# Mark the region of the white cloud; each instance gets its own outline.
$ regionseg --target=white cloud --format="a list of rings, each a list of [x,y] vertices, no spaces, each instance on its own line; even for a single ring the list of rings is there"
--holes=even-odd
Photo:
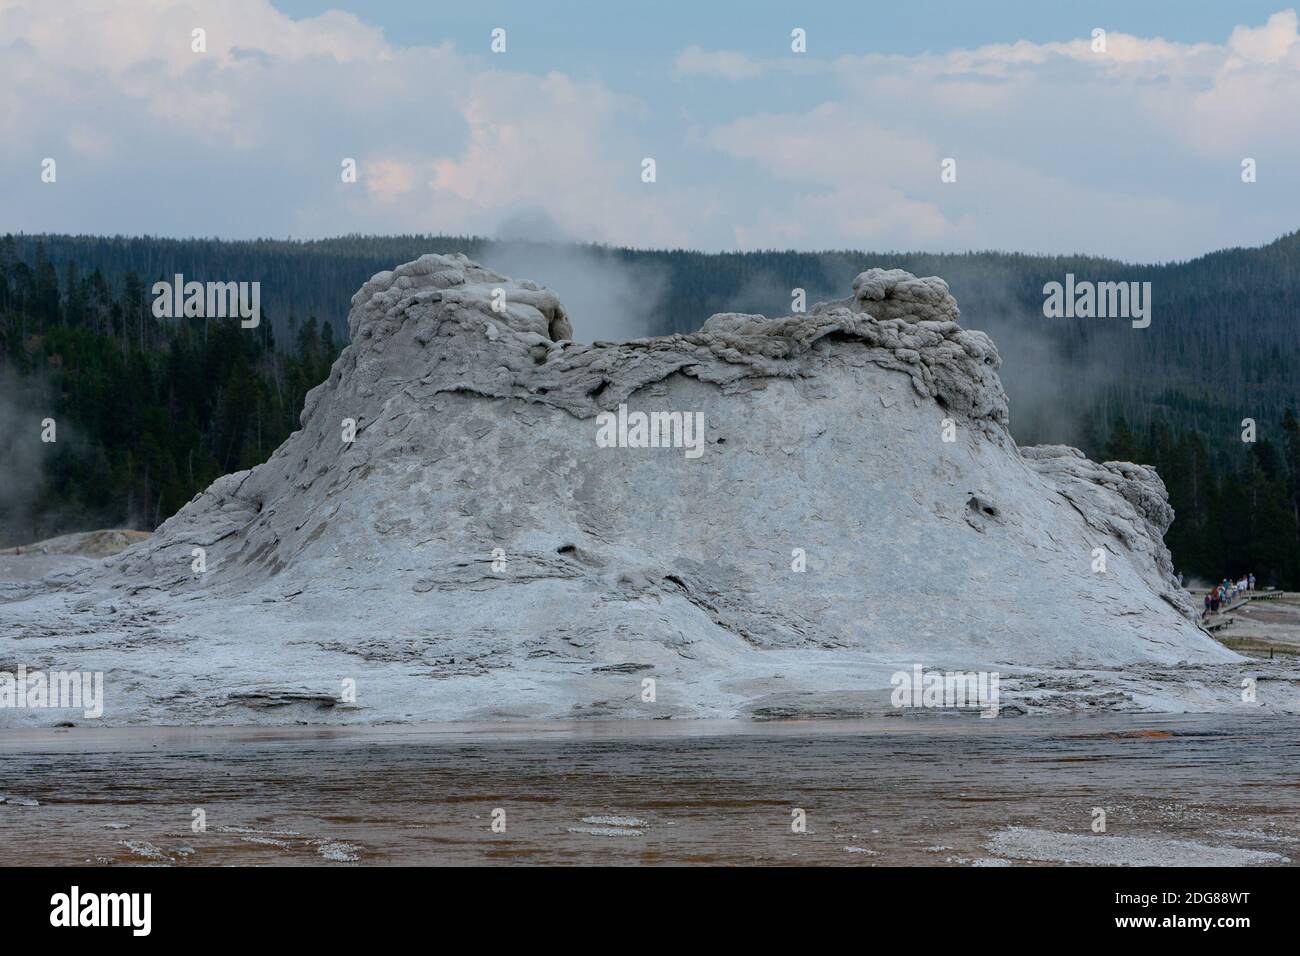
[[[1262,242],[1295,228],[1296,187],[1300,182],[1300,57],[1294,11],[1284,11],[1259,28],[1239,27],[1224,44],[1185,43],[1110,33],[1104,54],[1092,50],[1091,38],[1040,44],[1021,41],[919,56],[871,55],[836,58],[831,65],[840,88],[806,111],[753,115],[719,125],[698,137],[712,149],[749,164],[772,180],[756,215],[735,232],[741,245],[845,245],[874,248],[997,248],[1094,253],[1153,259],[1190,255],[1235,242]],[[1244,191],[1238,175],[1241,157],[1250,155],[1270,169],[1270,190]],[[958,183],[939,183],[939,160],[950,155],[958,160]]]
[[[193,29],[205,30],[207,59],[228,67],[253,52],[292,62],[323,55],[339,61],[382,59],[389,53],[380,29],[342,11],[328,11],[321,16],[295,21],[262,0],[223,0],[219,3],[177,2],[162,0],[66,0],[54,3],[25,0],[0,0],[0,36],[21,37],[47,67],[77,70],[100,69],[119,77],[142,63],[159,63],[174,77],[194,66],[199,55],[191,50]]]
[[[527,73],[505,57],[467,55],[451,46],[397,46],[363,18],[335,11],[295,21],[263,0],[206,3],[160,0],[0,0],[0,230],[115,232],[249,236],[421,231],[491,233],[521,210],[536,210],[569,236],[611,243],[708,248],[781,246],[1086,251],[1151,259],[1188,255],[1228,243],[1261,242],[1294,227],[1300,190],[1300,39],[1293,10],[1238,28],[1220,42],[1188,43],[1111,32],[1103,55],[1084,37],[1045,44],[1020,40],[940,53],[817,58],[686,47],[656,75],[604,76],[578,60],[563,72]],[[39,162],[46,155],[60,160],[58,186],[39,184]],[[1246,188],[1237,175],[1244,155],[1258,160],[1261,181]],[[359,183],[340,182],[341,158],[358,159]],[[958,159],[958,183],[939,183],[942,158]],[[658,162],[658,183],[641,182],[641,159]],[[191,30],[206,29],[207,54],[190,51]]]
[[[62,167],[58,187],[44,192],[19,189],[0,229],[264,235],[407,231],[490,232],[512,209],[537,205],[575,235],[614,242],[669,244],[690,241],[671,189],[649,187],[638,178],[646,146],[631,131],[646,115],[637,99],[615,94],[598,81],[489,68],[485,59],[462,55],[449,46],[396,48],[386,42],[380,30],[342,12],[294,21],[261,0],[198,5],[147,0],[131,8],[90,0],[53,3],[0,0],[0,105],[8,134],[0,144],[0,179],[23,184],[42,156],[80,160]],[[344,156],[358,159],[358,183],[343,184],[338,173]],[[191,29],[206,29],[207,53],[191,52]],[[117,218],[86,220],[93,211],[101,215],[117,196]]]
[[[1256,28],[1238,25],[1230,36],[1228,46],[1235,55],[1247,63],[1273,64],[1285,60],[1297,43],[1297,15],[1293,9],[1272,15],[1264,26]]]

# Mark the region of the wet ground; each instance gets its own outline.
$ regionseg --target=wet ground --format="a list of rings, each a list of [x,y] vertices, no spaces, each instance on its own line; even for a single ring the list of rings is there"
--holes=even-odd
[[[1293,717],[936,718],[929,715],[864,721],[788,722],[604,722],[348,729],[67,729],[0,732],[0,865],[104,864],[108,865],[641,864],[1040,865],[1049,863],[1287,865],[1300,859],[1300,719]],[[1105,811],[1105,833],[1093,832],[1098,809]]]

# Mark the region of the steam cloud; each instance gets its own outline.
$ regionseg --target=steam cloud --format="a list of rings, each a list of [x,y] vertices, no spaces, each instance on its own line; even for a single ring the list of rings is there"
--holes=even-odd
[[[571,323],[576,341],[622,341],[659,334],[664,321],[662,314],[669,287],[667,274],[658,267],[628,264],[614,251],[597,246],[576,244],[545,212],[526,209],[507,218],[498,229],[498,237],[481,252],[482,264],[510,278],[542,281],[560,297]]]

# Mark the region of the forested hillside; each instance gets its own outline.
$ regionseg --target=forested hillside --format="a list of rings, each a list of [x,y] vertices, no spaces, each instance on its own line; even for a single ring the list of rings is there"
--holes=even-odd
[[[0,239],[0,510],[0,547],[74,530],[123,525],[150,530],[218,476],[264,461],[296,426],[306,392],[325,378],[338,350],[332,326],[289,318],[286,341],[278,341],[268,320],[252,331],[240,328],[237,320],[157,320],[152,315],[146,285],[135,272],[109,280],[101,270],[84,272],[71,260],[57,268],[40,246],[29,263],[18,259]],[[54,419],[54,442],[34,443],[46,418]]]
[[[1155,466],[1166,484],[1177,517],[1165,537],[1178,569],[1190,579],[1208,583],[1254,571],[1261,584],[1292,589],[1300,588],[1300,423],[1290,410],[1267,430],[1276,436],[1216,449],[1197,432],[1171,426],[1164,418],[1137,434],[1121,418],[1093,455],[1108,460],[1137,461]]]
[[[1180,569],[1209,579],[1254,568],[1261,580],[1300,586],[1296,527],[1300,504],[1300,434],[1287,411],[1300,405],[1300,233],[1258,249],[1233,249],[1175,265],[1129,265],[1108,260],[985,253],[950,255],[845,252],[712,254],[500,243],[465,237],[350,237],[309,242],[34,236],[0,238],[0,546],[109,523],[152,528],[218,475],[260,462],[294,429],[305,391],[323,379],[344,338],[350,296],[372,274],[430,251],[461,251],[499,269],[539,261],[517,274],[546,284],[557,263],[574,286],[616,283],[626,294],[607,308],[635,300],[642,335],[694,330],[714,311],[790,312],[792,289],[804,288],[809,302],[847,295],[854,275],[876,264],[946,278],[963,310],[963,324],[989,332],[1000,348],[1017,441],[1074,443],[1094,457],[1133,459],[1156,465],[1169,485],[1178,518],[1168,537]],[[153,318],[151,284],[178,273],[188,280],[260,281],[263,323],[252,333],[232,321]],[[1134,330],[1126,319],[1047,319],[1042,312],[1043,286],[1068,274],[1094,281],[1150,281],[1153,305],[1151,327]],[[58,441],[33,450],[29,437],[46,416],[57,420]],[[1241,441],[1245,418],[1256,421],[1257,442]]]

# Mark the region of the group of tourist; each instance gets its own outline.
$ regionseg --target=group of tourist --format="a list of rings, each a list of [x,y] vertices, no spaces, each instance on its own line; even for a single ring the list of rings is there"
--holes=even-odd
[[[1256,579],[1252,572],[1235,581],[1225,578],[1222,583],[1210,589],[1206,594],[1204,600],[1204,617],[1219,612],[1221,608],[1226,608],[1231,601],[1244,594],[1255,589]]]

